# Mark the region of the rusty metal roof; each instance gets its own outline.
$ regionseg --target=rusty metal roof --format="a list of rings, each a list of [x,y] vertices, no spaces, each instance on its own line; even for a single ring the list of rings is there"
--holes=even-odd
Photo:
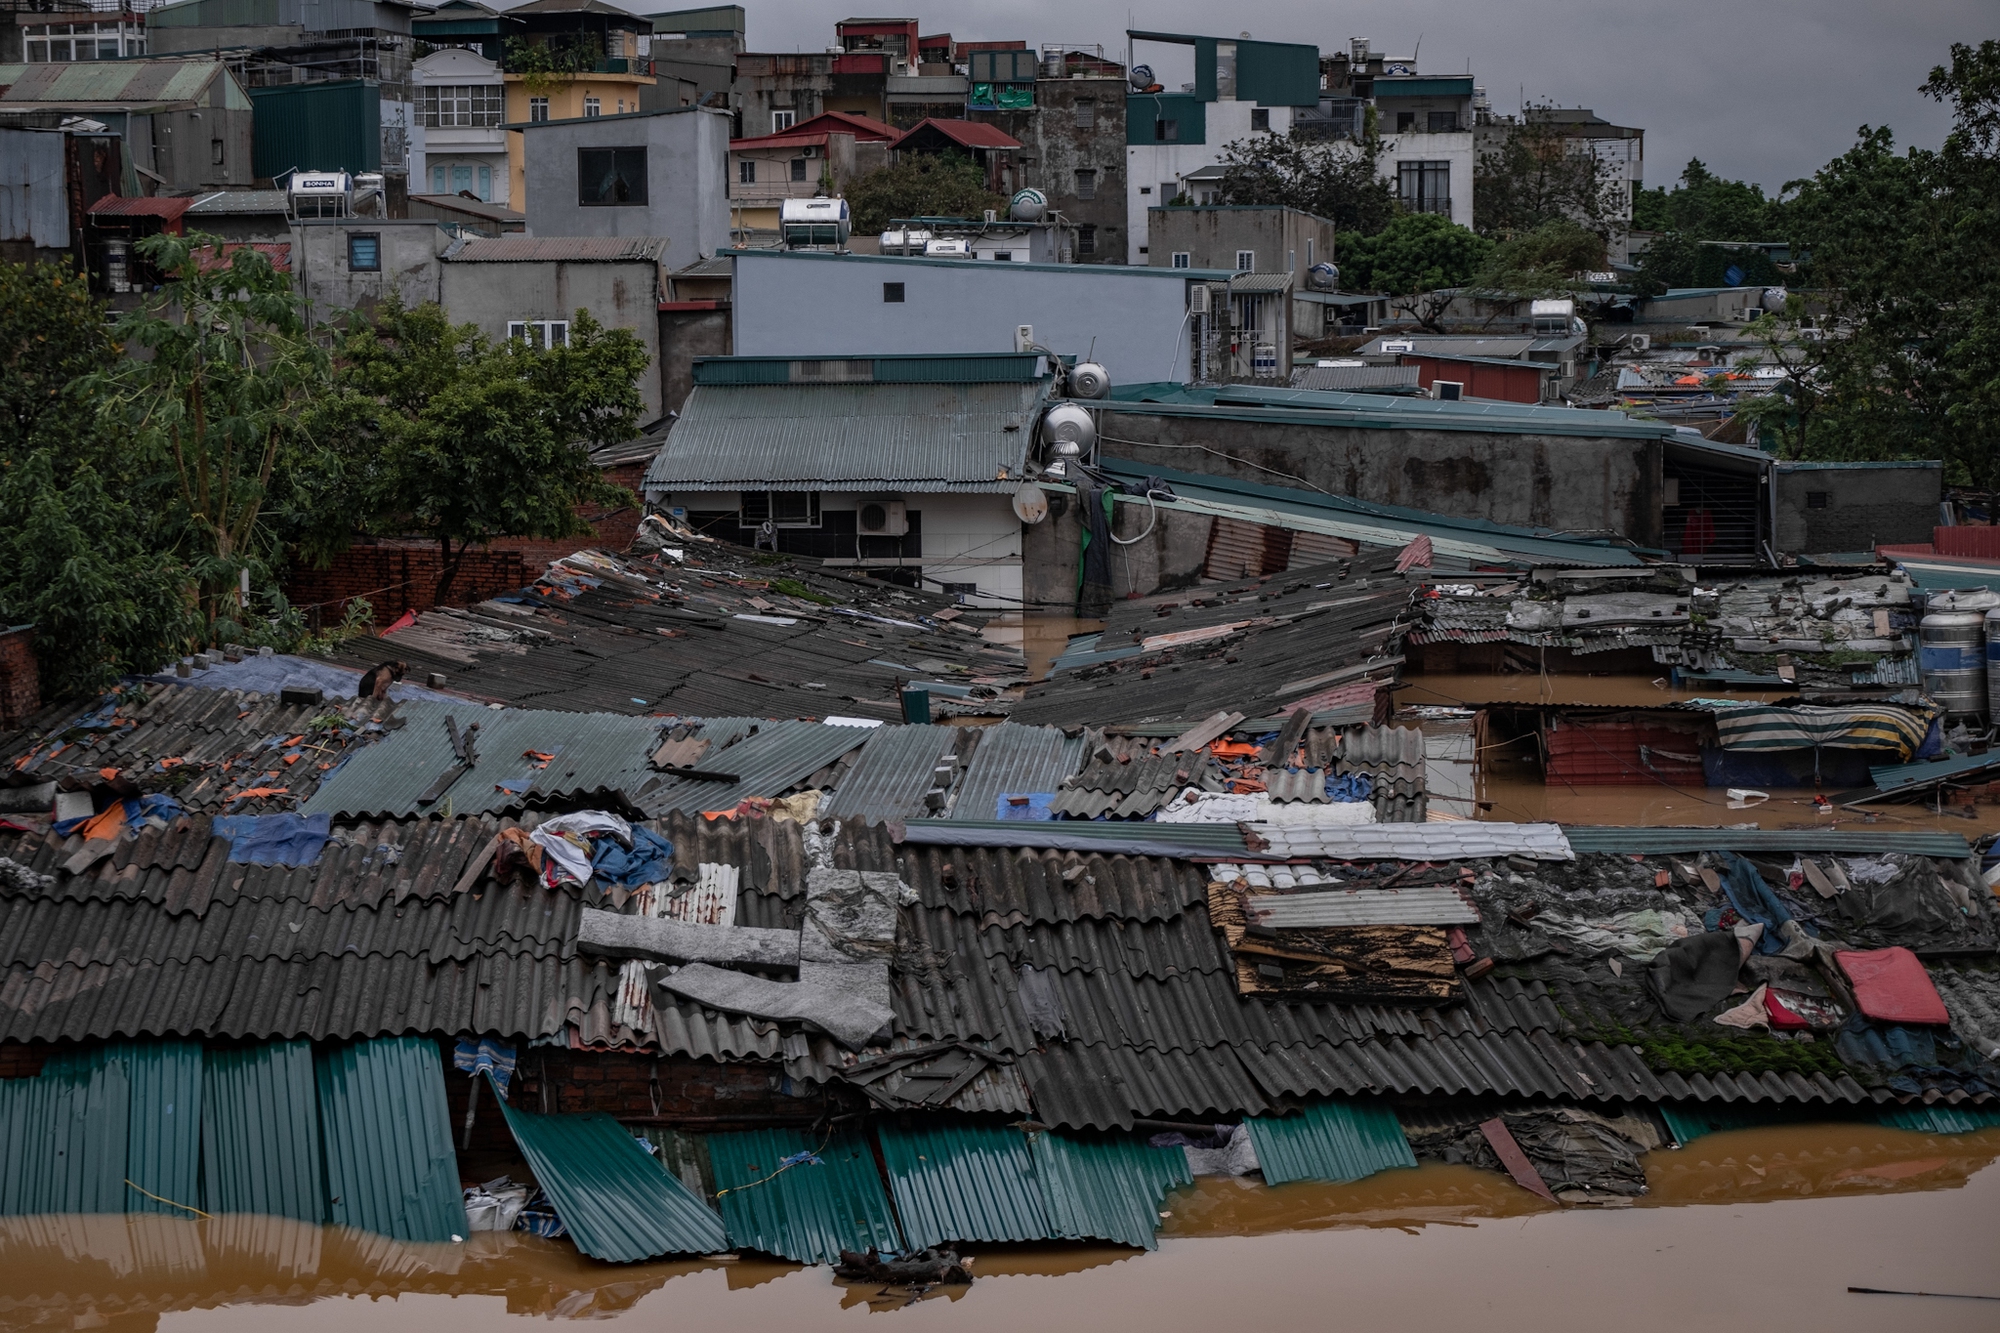
[[[156,59],[144,60],[0,65],[0,104],[29,103],[69,105],[82,104],[114,105],[184,103],[197,101],[214,78],[229,77],[223,64],[213,61]]]

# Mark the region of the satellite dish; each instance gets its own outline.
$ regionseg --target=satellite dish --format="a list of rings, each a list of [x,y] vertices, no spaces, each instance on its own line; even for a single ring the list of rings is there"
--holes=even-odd
[[[1035,525],[1047,517],[1049,510],[1047,496],[1037,484],[1025,481],[1012,496],[1012,508],[1018,519],[1024,524]]]
[[[1149,65],[1140,64],[1132,67],[1128,76],[1131,87],[1135,90],[1142,92],[1154,84],[1154,73]]]
[[[1074,366],[1068,373],[1068,384],[1072,397],[1084,399],[1101,399],[1107,395],[1111,387],[1108,371],[1102,365],[1092,362],[1083,362]]]

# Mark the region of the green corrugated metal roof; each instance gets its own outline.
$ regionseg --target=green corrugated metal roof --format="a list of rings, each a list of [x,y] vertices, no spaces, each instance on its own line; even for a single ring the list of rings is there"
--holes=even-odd
[[[1989,752],[1985,754],[1954,756],[1938,759],[1870,768],[1870,775],[1878,790],[1884,793],[1924,788],[1940,781],[1967,776],[2000,765],[2000,753]]]
[[[1798,1108],[1772,1104],[1743,1104],[1733,1105],[1717,1102],[1697,1104],[1660,1103],[1657,1108],[1676,1141],[1683,1145],[1711,1133],[1782,1123],[1802,1122],[1812,1118],[1811,1113]]]
[[[1373,80],[1373,90],[1375,98],[1390,97],[1444,97],[1471,96],[1474,91],[1473,78],[1460,76],[1436,77],[1420,76],[1379,76]]]
[[[1020,1131],[996,1126],[946,1122],[907,1128],[883,1125],[878,1132],[891,1190],[910,1248],[919,1249],[955,1241],[1012,1242],[1048,1238],[1049,1221],[1025,1136]]]
[[[42,1077],[83,1072],[110,1063],[123,1065],[131,1095],[123,1178],[137,1188],[119,1184],[125,1196],[121,1211],[187,1217],[188,1211],[147,1196],[195,1206],[200,1198],[200,1129],[204,1058],[200,1043],[181,1041],[113,1043],[92,1048],[58,1053],[44,1066]]]
[[[954,353],[940,354],[861,355],[855,358],[758,356],[700,357],[693,361],[693,382],[698,385],[740,385],[844,382],[926,384],[998,382],[1027,383],[1044,378],[1042,353]]]
[[[1706,850],[1839,853],[1853,855],[1903,854],[1956,859],[1972,855],[1964,836],[1946,831],[1903,831],[1883,829],[1756,829],[1566,826],[1562,829],[1575,853],[1690,854]]]
[[[1184,1155],[1125,1138],[1077,1139],[1042,1131],[1026,1134],[1015,1128],[956,1122],[938,1122],[907,1129],[884,1125],[878,1131],[893,1196],[912,1249],[959,1241],[1005,1242],[1050,1239],[1103,1239],[1152,1249],[1160,1199],[1174,1186],[1191,1182]]]
[[[0,1080],[0,1215],[55,1213],[117,1213],[125,1210],[128,1189],[125,1183],[130,1087],[123,1063],[81,1064],[31,1079]]]
[[[294,1041],[206,1051],[202,1102],[202,1207],[210,1212],[260,1213],[317,1223],[325,1221],[318,1107],[310,1042]]]
[[[803,1263],[838,1263],[841,1249],[899,1251],[903,1245],[867,1139],[858,1132],[841,1130],[819,1147],[823,1137],[794,1130],[775,1129],[711,1135],[706,1140],[729,1244]],[[796,1154],[817,1149],[818,1164],[808,1162],[780,1171],[780,1163]]]
[[[1178,1148],[1156,1148],[1140,1139],[1122,1136],[1080,1139],[1038,1130],[1027,1135],[1052,1235],[1064,1239],[1102,1239],[1149,1250],[1156,1248],[1160,1203],[1170,1190],[1194,1181],[1184,1152]]]
[[[329,1221],[409,1241],[462,1240],[468,1229],[451,1135],[441,1056],[436,1043],[416,1036],[365,1041],[320,1052],[316,1064],[320,1116],[324,1135]]]
[[[704,1254],[721,1250],[727,1244],[722,1220],[649,1154],[616,1120],[606,1114],[541,1115],[518,1110],[502,1101],[504,1116],[537,1182],[548,1195],[580,1252],[609,1262],[633,1262],[672,1253]]]
[[[1927,1105],[1915,1105],[1884,1110],[1878,1118],[1883,1125],[1928,1133],[1962,1133],[2000,1127],[2000,1108],[1986,1107]]]
[[[1266,1183],[1275,1185],[1300,1180],[1349,1182],[1395,1167],[1415,1167],[1417,1163],[1393,1109],[1379,1104],[1334,1099],[1311,1104],[1300,1114],[1282,1117],[1253,1117],[1246,1121]]]
[[[1011,492],[1021,484],[1035,416],[1047,388],[1047,381],[1009,383],[796,383],[739,385],[697,384],[646,475],[645,487],[675,491],[770,489]]]

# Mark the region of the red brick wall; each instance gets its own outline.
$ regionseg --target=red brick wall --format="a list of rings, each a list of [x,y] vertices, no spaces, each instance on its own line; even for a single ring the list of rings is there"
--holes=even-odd
[[[16,725],[41,708],[37,661],[32,650],[33,633],[30,628],[0,632],[0,726]]]
[[[25,1043],[14,1041],[0,1042],[0,1078],[25,1078],[38,1076],[44,1064],[55,1048],[47,1043]]]

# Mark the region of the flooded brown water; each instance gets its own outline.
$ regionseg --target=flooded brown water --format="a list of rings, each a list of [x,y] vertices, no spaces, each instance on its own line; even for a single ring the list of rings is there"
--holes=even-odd
[[[1026,657],[1029,678],[1034,681],[1046,680],[1050,664],[1061,655],[1071,637],[1101,631],[1105,621],[1081,619],[1069,615],[1045,613],[1008,613],[995,617],[981,632],[990,641],[1021,649]]]
[[[343,1332],[358,1327],[426,1333],[488,1333],[521,1319],[613,1319],[634,1327],[749,1332],[847,1326],[996,1331],[1233,1329],[1239,1326],[1437,1330],[1696,1329],[1712,1328],[1989,1330],[2000,1326],[2000,1305],[1985,1301],[1850,1295],[1848,1285],[2000,1295],[2000,1132],[1938,1137],[1852,1124],[1770,1128],[1714,1135],[1646,1160],[1653,1192],[1630,1209],[1556,1211],[1496,1174],[1438,1165],[1385,1173],[1350,1186],[1278,1186],[1209,1178],[1168,1197],[1160,1249],[1152,1255],[1105,1247],[975,1247],[977,1283],[914,1303],[834,1282],[828,1270],[744,1259],[606,1266],[580,1258],[567,1243],[487,1234],[464,1246],[412,1246],[270,1219],[44,1218],[0,1220],[0,1327]]]

